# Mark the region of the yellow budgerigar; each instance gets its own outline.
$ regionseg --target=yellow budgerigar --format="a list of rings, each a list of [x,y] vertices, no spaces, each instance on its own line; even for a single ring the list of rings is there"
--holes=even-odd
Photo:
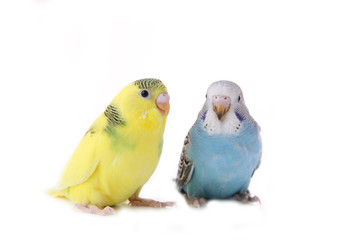
[[[113,100],[106,109],[89,128],[65,167],[58,185],[55,189],[50,190],[51,194],[57,197],[64,197],[73,201],[77,207],[84,211],[101,215],[105,215],[114,211],[111,206],[128,200],[131,206],[141,206],[162,207],[171,206],[172,202],[159,202],[152,200],[139,198],[139,193],[142,187],[148,180],[153,173],[158,163],[162,151],[164,130],[170,107],[168,94],[165,86],[159,79],[142,79],[134,82],[125,87]]]

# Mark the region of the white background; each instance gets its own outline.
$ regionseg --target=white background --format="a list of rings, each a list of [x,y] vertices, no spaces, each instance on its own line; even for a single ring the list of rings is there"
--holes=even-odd
[[[1,194],[1,239],[90,239],[154,239],[266,239],[270,238],[283,239],[359,239],[360,207],[359,103],[360,57],[360,9],[358,1],[209,1],[63,1],[57,0],[9,1],[3,0],[0,4],[0,52],[1,170],[0,174]],[[75,209],[70,202],[48,196],[44,191],[56,185],[63,167],[87,129],[117,93],[130,82],[145,77],[159,78],[167,85],[171,98],[171,110],[166,127],[164,149],[158,168],[143,190],[141,196],[161,200],[171,200],[177,203],[176,207],[164,210],[136,209],[121,205],[114,216],[103,217],[85,214]],[[254,176],[249,190],[261,198],[262,206],[241,204],[229,201],[212,201],[202,210],[190,209],[175,188],[174,180],[184,138],[202,106],[208,84],[221,79],[233,80],[241,86],[250,112],[262,127],[263,149],[263,163]]]

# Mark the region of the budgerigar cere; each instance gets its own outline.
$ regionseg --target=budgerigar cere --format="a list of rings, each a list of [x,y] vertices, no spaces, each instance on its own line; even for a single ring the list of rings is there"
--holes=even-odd
[[[140,198],[139,194],[142,187],[148,180],[157,166],[162,151],[164,130],[169,110],[169,95],[165,86],[159,79],[142,79],[134,82],[125,87],[112,101],[105,110],[90,127],[74,152],[64,169],[58,186],[49,192],[54,196],[67,198],[74,202],[78,208],[86,212],[104,215],[114,212],[111,206],[129,200],[131,206],[164,207],[174,205],[170,202],[158,202],[153,200]]]
[[[236,84],[230,81],[217,81],[210,85],[207,91],[205,104],[200,112],[196,121],[186,136],[180,160],[176,181],[178,189],[184,194],[188,202],[191,206],[198,207],[205,205],[208,199],[222,199],[233,198],[245,202],[250,202],[259,201],[258,197],[252,197],[248,189],[252,176],[260,164],[262,152],[262,144],[260,134],[260,127],[250,114],[244,100],[241,88]]]

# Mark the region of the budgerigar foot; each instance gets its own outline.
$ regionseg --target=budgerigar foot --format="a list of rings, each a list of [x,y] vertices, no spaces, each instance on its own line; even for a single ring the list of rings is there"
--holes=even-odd
[[[249,190],[245,191],[247,192],[242,193],[238,193],[234,195],[233,194],[233,199],[238,200],[236,201],[240,201],[244,203],[249,203],[258,202],[260,205],[261,203],[260,199],[256,196],[251,196]]]
[[[186,200],[189,205],[195,208],[199,208],[203,207],[207,204],[207,200],[203,198],[199,198],[195,197],[191,198],[185,193],[184,195]]]
[[[149,199],[145,199],[137,197],[135,197],[129,199],[129,205],[132,206],[140,206],[147,207],[160,208],[171,207],[175,205],[175,203],[173,202],[161,202]]]
[[[94,205],[85,205],[81,204],[77,203],[79,204],[75,204],[75,208],[76,207],[81,210],[87,213],[99,215],[103,216],[113,214],[115,211],[112,207],[108,206],[102,209]]]

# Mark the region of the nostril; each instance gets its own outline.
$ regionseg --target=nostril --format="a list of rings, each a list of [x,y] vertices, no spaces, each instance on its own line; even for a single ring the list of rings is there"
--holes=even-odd
[[[170,100],[170,96],[165,92],[164,93],[160,93],[157,98],[156,101],[158,103],[164,103],[169,101]]]

